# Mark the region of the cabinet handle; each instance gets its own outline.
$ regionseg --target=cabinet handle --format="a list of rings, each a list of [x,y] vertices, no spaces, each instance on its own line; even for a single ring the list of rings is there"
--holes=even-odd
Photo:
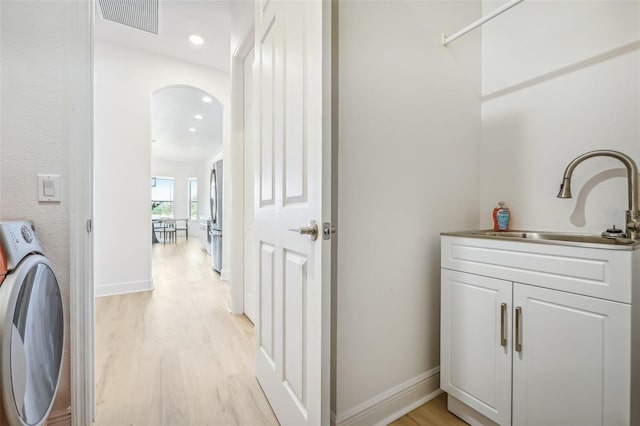
[[[521,334],[520,330],[521,328],[521,324],[522,308],[520,307],[516,307],[515,312],[515,351],[517,352],[521,352],[522,350]]]
[[[507,343],[506,332],[506,324],[507,304],[502,302],[501,307],[501,338],[500,343],[502,347],[506,347]]]

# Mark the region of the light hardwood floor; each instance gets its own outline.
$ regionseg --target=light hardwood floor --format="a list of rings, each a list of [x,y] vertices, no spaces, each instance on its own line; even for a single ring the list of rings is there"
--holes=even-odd
[[[155,244],[153,248],[153,267],[154,291],[96,299],[96,426],[133,426],[239,425],[246,426],[279,425],[254,376],[253,326],[246,317],[231,315],[227,309],[229,297],[228,287],[210,267],[210,258],[200,248],[199,241],[186,242],[180,238],[178,244]],[[444,395],[415,410],[392,424],[397,426],[432,425],[444,426],[465,424],[446,410]]]
[[[391,426],[457,426],[468,425],[466,423],[448,411],[446,403],[447,396],[444,392],[439,397],[424,404],[391,424]]]
[[[210,267],[210,258],[201,250],[199,241],[186,242],[181,237],[178,244],[155,244],[153,248],[153,267],[154,291],[126,295],[97,298],[96,306],[96,424],[107,426],[132,425],[140,426],[225,425],[278,425],[277,421],[253,374],[254,366],[253,326],[246,317],[231,315],[227,309],[229,297],[228,287]]]

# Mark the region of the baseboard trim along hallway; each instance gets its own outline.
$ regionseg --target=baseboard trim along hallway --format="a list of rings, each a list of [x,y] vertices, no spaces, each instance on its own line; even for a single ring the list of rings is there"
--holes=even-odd
[[[117,283],[102,285],[96,285],[95,290],[95,296],[100,297],[118,295],[153,290],[153,280],[144,280],[142,281],[137,281]]]

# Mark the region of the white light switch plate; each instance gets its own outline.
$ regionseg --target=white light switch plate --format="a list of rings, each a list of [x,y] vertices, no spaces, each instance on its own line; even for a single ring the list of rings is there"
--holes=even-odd
[[[38,174],[38,198],[40,202],[61,202],[60,175]]]

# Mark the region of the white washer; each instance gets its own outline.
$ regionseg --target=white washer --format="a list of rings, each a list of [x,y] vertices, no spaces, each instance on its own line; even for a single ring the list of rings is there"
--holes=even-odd
[[[43,250],[31,223],[23,221],[0,222],[0,393],[5,419],[0,415],[0,423],[7,421],[10,426],[39,426],[45,423],[54,402],[60,379],[64,342],[64,325],[62,301],[59,287],[50,263],[43,255]]]

